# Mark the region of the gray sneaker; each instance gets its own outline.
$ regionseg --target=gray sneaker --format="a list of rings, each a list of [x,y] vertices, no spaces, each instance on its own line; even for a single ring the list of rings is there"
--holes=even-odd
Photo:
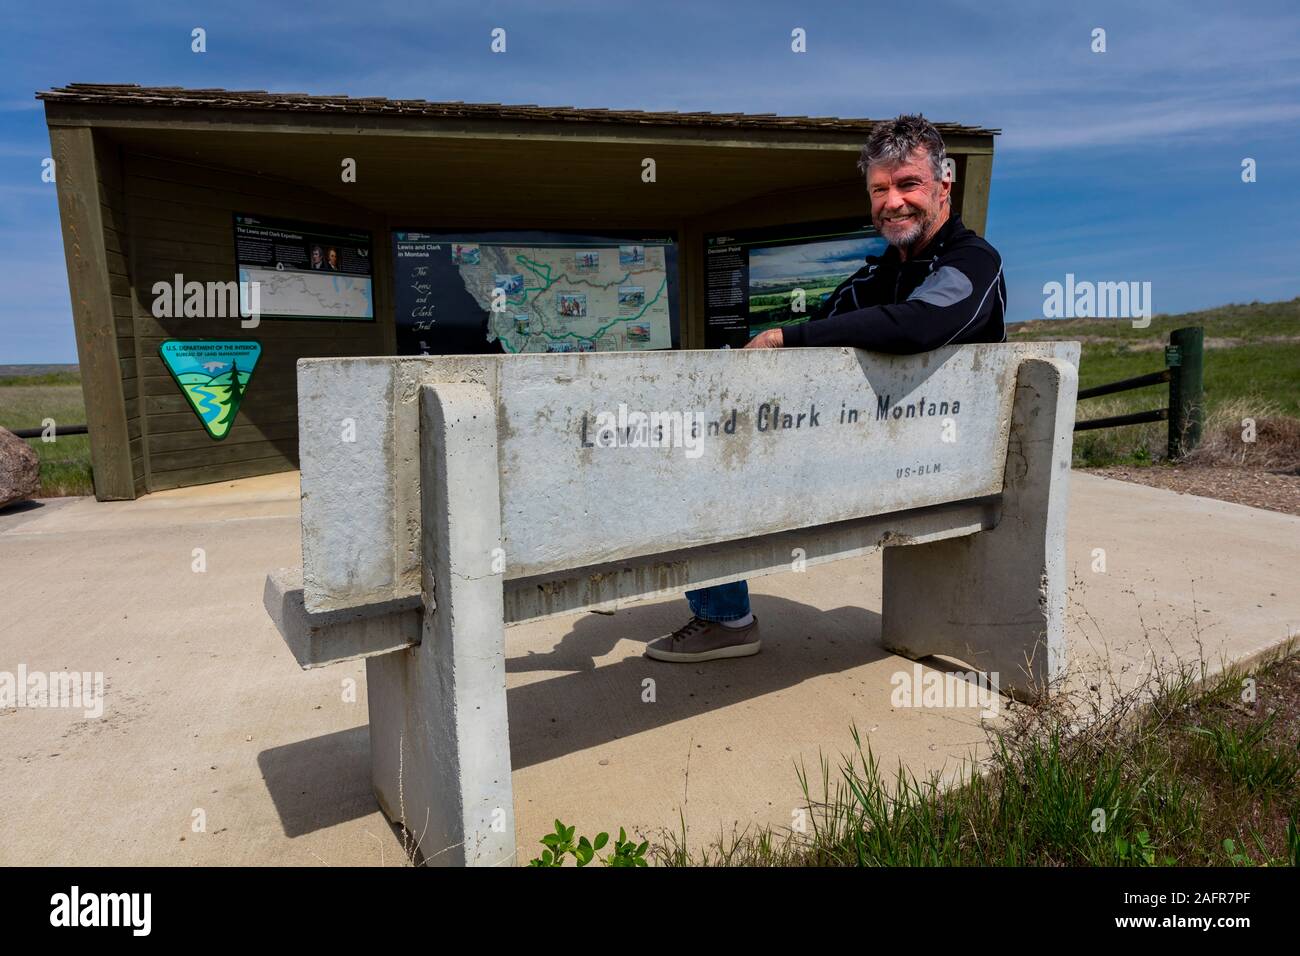
[[[748,656],[759,653],[761,646],[757,616],[750,624],[742,628],[732,628],[716,622],[708,622],[693,617],[687,624],[668,635],[661,637],[647,645],[644,656],[658,660],[672,662],[690,662]]]

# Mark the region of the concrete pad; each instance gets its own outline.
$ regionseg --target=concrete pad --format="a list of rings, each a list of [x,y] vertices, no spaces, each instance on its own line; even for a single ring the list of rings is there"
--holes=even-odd
[[[298,516],[299,480],[297,471],[157,492],[132,501],[100,502],[91,497],[43,499],[0,514],[0,528],[25,524],[40,517],[40,533],[48,533],[173,527],[190,522],[208,524],[224,521],[244,521]]]
[[[401,843],[383,819],[371,792],[363,662],[302,672],[261,606],[267,572],[300,563],[295,475],[224,483],[115,504],[76,499],[0,514],[0,577],[8,600],[0,630],[0,671],[103,671],[107,694],[102,718],[86,720],[79,709],[0,709],[0,864],[375,865],[403,862]],[[802,799],[793,765],[849,751],[854,723],[885,766],[954,773],[985,738],[977,710],[891,708],[892,676],[913,666],[879,647],[881,565],[879,555],[755,580],[752,590],[766,645],[756,658],[672,666],[639,657],[644,643],[682,622],[687,612],[680,598],[603,614],[577,614],[506,629],[509,716],[519,858],[525,863],[557,815],[584,833],[624,826],[642,836],[677,827],[681,807],[692,843],[706,842],[737,823],[788,826]],[[1155,657],[1204,658],[1212,664],[1250,658],[1300,632],[1294,569],[1300,561],[1300,518],[1076,473],[1071,478],[1068,559],[1071,581],[1066,634],[1076,681],[1091,681],[1097,672],[1129,681]],[[655,703],[642,702],[645,678],[655,679]],[[1106,573],[1092,571],[1097,547],[1105,550]],[[192,570],[196,547],[204,548],[206,572]],[[204,811],[205,830],[194,832],[195,809]]]

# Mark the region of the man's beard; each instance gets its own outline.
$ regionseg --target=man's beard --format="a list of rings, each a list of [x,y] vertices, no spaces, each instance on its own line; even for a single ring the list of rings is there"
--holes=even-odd
[[[894,227],[887,233],[883,216],[880,222],[876,223],[877,228],[890,244],[908,251],[926,234],[936,218],[933,214],[928,214],[914,208],[912,224],[901,234],[896,232]]]

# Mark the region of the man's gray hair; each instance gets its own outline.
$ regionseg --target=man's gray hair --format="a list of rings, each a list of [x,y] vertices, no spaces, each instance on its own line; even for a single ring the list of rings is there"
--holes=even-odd
[[[944,177],[945,146],[942,137],[934,126],[921,115],[904,114],[892,119],[879,122],[874,126],[860,156],[858,167],[864,177],[868,175],[869,167],[874,164],[895,164],[908,161],[917,147],[926,149],[935,180],[941,181]]]

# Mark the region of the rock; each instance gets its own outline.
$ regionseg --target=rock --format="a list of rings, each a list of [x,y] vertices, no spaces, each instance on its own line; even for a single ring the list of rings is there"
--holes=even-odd
[[[0,508],[36,496],[40,489],[39,460],[35,452],[24,439],[19,438],[5,428],[0,428]]]

